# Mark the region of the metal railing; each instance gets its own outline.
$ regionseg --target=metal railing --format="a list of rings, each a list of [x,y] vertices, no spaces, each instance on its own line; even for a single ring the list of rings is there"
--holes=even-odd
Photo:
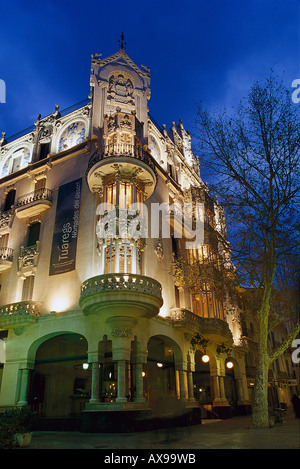
[[[0,261],[3,260],[12,261],[13,257],[13,249],[8,247],[0,247]]]
[[[139,145],[133,145],[124,143],[118,144],[115,143],[106,145],[100,148],[93,153],[89,161],[86,174],[91,168],[100,161],[101,161],[107,158],[124,156],[127,157],[140,160],[144,162],[156,173],[156,168],[155,163],[151,155],[146,151]]]
[[[16,208],[41,200],[46,200],[50,202],[52,202],[53,196],[53,190],[52,190],[45,188],[41,188],[26,194],[22,196],[18,197],[17,201],[15,205]]]

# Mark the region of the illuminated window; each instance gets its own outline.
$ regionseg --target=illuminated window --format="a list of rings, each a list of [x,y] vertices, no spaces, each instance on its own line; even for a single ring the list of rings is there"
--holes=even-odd
[[[117,140],[117,136],[116,134],[112,134],[107,140],[107,151],[109,155],[114,153],[114,152],[116,149]]]
[[[125,132],[122,132],[120,136],[120,141],[121,145],[124,145],[126,149],[126,145],[130,145],[131,143],[131,135]]]
[[[132,185],[129,183],[125,183],[121,182],[119,185],[119,207],[123,209],[127,209],[131,206],[132,202]]]
[[[127,242],[128,243],[124,242],[120,245],[119,250],[119,272],[126,273],[131,273],[132,271],[132,246]]]
[[[115,262],[116,252],[115,245],[113,244],[109,244],[105,249],[105,274],[110,273],[114,273],[115,271]]]
[[[108,204],[112,204],[114,208],[116,204],[116,183],[114,183],[107,186],[106,185],[105,192],[105,202]]]

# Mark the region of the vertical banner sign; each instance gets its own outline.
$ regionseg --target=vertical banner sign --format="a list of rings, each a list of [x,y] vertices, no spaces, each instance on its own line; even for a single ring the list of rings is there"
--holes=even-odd
[[[78,228],[79,222],[80,204],[82,180],[79,179],[59,187],[55,221],[52,246],[49,275],[55,275],[64,273],[75,270]]]

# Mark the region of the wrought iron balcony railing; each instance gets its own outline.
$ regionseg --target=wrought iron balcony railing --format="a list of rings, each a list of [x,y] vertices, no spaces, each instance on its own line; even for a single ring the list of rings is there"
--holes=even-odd
[[[15,207],[17,208],[42,200],[47,200],[48,202],[52,202],[53,196],[53,190],[52,190],[45,188],[41,188],[31,192],[19,197],[16,202]]]
[[[1,247],[0,250],[0,261],[4,260],[7,261],[12,261],[13,257],[13,249],[11,248],[5,247]]]
[[[119,157],[123,156],[140,160],[144,162],[156,173],[156,167],[152,156],[139,145],[133,145],[123,143],[125,144],[112,144],[106,145],[100,148],[93,153],[89,161],[86,174],[87,174],[92,167],[97,163],[107,158],[115,157]]]

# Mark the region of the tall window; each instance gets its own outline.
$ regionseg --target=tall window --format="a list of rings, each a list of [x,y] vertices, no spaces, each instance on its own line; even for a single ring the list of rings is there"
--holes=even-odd
[[[32,300],[34,283],[34,276],[30,276],[26,277],[23,284],[22,301],[25,301]]]
[[[39,151],[38,160],[41,160],[47,157],[50,151],[50,142],[46,142],[48,143],[44,143],[40,144]]]
[[[223,303],[218,297],[215,292],[207,282],[203,283],[201,291],[200,291],[194,295],[194,313],[202,317],[207,318],[215,318],[224,319],[224,314]]]
[[[108,244],[105,249],[105,274],[109,273],[113,273],[116,271],[115,270],[116,250],[115,245],[111,243],[112,244]]]
[[[129,240],[123,239],[121,240],[115,240],[111,242],[104,248],[105,258],[105,263],[104,270],[105,274],[110,273],[136,273],[136,267],[133,263],[139,262],[139,258],[134,261],[133,252],[134,254],[134,245],[129,242]]]
[[[108,204],[112,204],[114,208],[116,204],[116,183],[114,183],[107,186],[106,185],[105,192],[105,202]]]
[[[42,197],[44,195],[44,191],[46,184],[46,178],[43,178],[36,181],[34,191],[36,197]]]
[[[15,199],[16,190],[14,189],[13,189],[9,191],[6,196],[3,208],[3,212],[10,210],[12,205],[14,205]]]
[[[120,182],[119,189],[119,207],[123,209],[129,209],[132,203],[132,185],[133,184]]]
[[[132,271],[132,246],[128,243],[130,242],[123,242],[119,247],[119,272],[126,273],[131,273]]]
[[[28,230],[27,245],[28,247],[31,246],[35,245],[36,243],[39,239],[40,233],[40,229],[41,223],[39,222],[35,222],[30,225]]]

